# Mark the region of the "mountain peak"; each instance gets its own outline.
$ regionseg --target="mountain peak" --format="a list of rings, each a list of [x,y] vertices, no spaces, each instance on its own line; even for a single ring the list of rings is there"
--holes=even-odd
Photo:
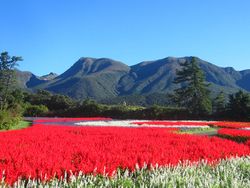
[[[211,83],[210,88],[213,94],[222,90],[229,94],[242,89],[250,92],[249,81],[250,83],[250,70],[241,71],[237,71],[232,68],[222,68],[194,56],[186,56],[184,57],[167,57],[153,61],[144,61],[130,67],[122,63],[122,62],[107,58],[102,58],[82,57],[66,71],[62,74],[54,79],[55,73],[51,73],[42,77],[28,76],[22,75],[19,77],[25,77],[22,80],[23,86],[27,85],[27,88],[40,88],[59,93],[65,94],[77,99],[90,98],[98,99],[124,95],[137,94],[164,93],[171,92],[179,86],[173,85],[173,81],[176,76],[176,70],[180,68],[180,64],[186,61],[190,62],[191,58],[195,57],[199,65],[203,71],[207,82]]]
[[[130,70],[129,66],[126,65],[121,62],[117,61],[107,58],[96,58],[86,57],[82,57],[72,66],[65,72],[61,75],[60,74],[60,78],[63,78],[75,76],[83,76],[83,75],[87,76],[99,74],[99,73],[119,71],[122,72],[127,72]]]
[[[58,75],[58,74],[51,72],[48,74],[40,77],[41,80],[51,80],[57,77]]]

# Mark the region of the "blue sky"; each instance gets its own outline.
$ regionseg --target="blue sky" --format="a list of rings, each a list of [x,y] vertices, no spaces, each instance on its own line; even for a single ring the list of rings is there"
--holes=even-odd
[[[250,69],[250,0],[244,0],[123,0],[0,0],[0,51],[7,51],[12,55],[21,55],[25,61],[20,62],[20,70],[28,70],[38,75],[42,75],[51,72],[62,73],[81,57],[107,57],[121,61],[129,65],[135,64],[145,60],[153,60],[171,56],[179,57],[186,56],[196,56],[220,66],[232,66],[237,70]]]

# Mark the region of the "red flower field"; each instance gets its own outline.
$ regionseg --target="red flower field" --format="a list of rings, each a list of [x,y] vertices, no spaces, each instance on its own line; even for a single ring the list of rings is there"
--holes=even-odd
[[[246,143],[246,146],[247,144],[250,148],[250,138]]]
[[[11,184],[19,178],[25,179],[30,178],[50,179],[55,176],[60,177],[71,171],[76,174],[80,171],[87,173],[96,173],[112,175],[118,168],[134,170],[137,163],[141,168],[144,164],[151,165],[175,165],[182,161],[188,160],[192,162],[203,160],[210,162],[214,162],[220,159],[246,155],[250,155],[250,148],[246,145],[219,138],[184,134],[181,135],[170,132],[177,129],[159,128],[133,128],[111,127],[77,127],[57,126],[37,124],[43,120],[38,120],[35,125],[27,129],[11,131],[0,132],[0,171],[5,173],[0,175],[0,180],[4,177],[6,182]],[[70,119],[63,119],[63,121],[70,121]]]
[[[238,137],[249,138],[250,140],[250,130],[244,130],[236,129],[232,129],[222,128],[224,129],[220,129],[218,132],[219,135],[225,135],[233,137]]]
[[[213,122],[211,125],[218,127],[229,128],[235,128],[233,129],[242,128],[250,128],[250,122],[229,122],[223,121],[219,121],[217,122]]]

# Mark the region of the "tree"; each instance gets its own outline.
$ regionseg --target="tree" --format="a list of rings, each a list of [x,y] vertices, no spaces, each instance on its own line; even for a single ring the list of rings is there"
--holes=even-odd
[[[87,116],[98,116],[100,115],[102,110],[100,105],[95,101],[93,100],[87,99],[85,100],[84,100],[80,106],[80,110],[82,114],[82,115]]]
[[[229,96],[229,101],[228,108],[229,116],[232,118],[239,120],[249,120],[250,118],[250,97],[248,93],[245,93],[241,90],[236,93]]]
[[[49,92],[48,91],[39,89],[36,93],[26,93],[25,100],[25,102],[28,102],[33,105],[44,105],[48,107],[49,107],[50,102],[53,95]]]
[[[73,106],[74,102],[73,101],[70,97],[63,95],[57,94],[52,96],[50,102],[48,106],[50,110],[55,110],[55,111],[68,109]]]
[[[9,56],[8,52],[2,52],[0,56],[0,110],[3,110],[8,108],[8,98],[14,87],[13,88],[15,81],[15,74],[14,70],[17,65],[18,65],[17,63],[18,61],[22,61],[22,59],[21,57],[13,56]]]
[[[226,108],[226,102],[225,95],[223,91],[221,91],[216,97],[213,102],[213,112],[217,114],[221,114],[221,113],[225,112]]]
[[[208,87],[209,85],[205,83],[205,79],[204,75],[202,71],[198,65],[197,60],[194,56],[193,58],[192,56],[191,61],[184,61],[186,62],[179,64],[182,68],[181,70],[177,70],[176,75],[177,73],[177,76],[174,81],[175,84],[181,84],[182,87],[175,90],[174,95],[176,101],[178,105],[178,106],[187,108],[192,114],[197,115],[205,115],[210,114],[212,109],[211,100],[210,100]]]
[[[25,116],[34,117],[43,116],[47,114],[49,110],[48,109],[45,105],[33,105],[27,104],[26,108],[25,109],[24,114]]]

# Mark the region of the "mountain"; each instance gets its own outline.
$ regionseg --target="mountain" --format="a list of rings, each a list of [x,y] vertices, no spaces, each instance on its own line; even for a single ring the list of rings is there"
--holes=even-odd
[[[119,85],[119,89],[122,93],[128,95],[135,94],[145,94],[157,92],[160,93],[165,93],[171,91],[180,86],[173,84],[173,81],[176,76],[176,70],[180,68],[180,64],[186,61],[190,62],[192,57],[177,58],[171,57],[166,58],[154,61],[145,61],[131,67],[130,73],[125,76],[120,80]],[[227,93],[231,93],[236,91],[240,89],[246,89],[246,80],[243,84],[243,81],[249,74],[244,75],[240,72],[236,71],[232,68],[222,68],[197,58],[197,61],[202,70],[204,71],[207,82],[211,83],[210,89],[215,92],[222,90]],[[241,87],[239,83],[242,83]]]
[[[55,73],[51,72],[48,74],[40,77],[41,80],[51,80],[55,79],[58,75]]]
[[[127,95],[134,94],[144,94],[148,93],[157,92],[161,93],[172,90],[176,87],[172,83],[175,76],[176,69],[179,68],[179,63],[184,61],[182,60],[184,59],[176,59],[172,58],[168,58],[155,61],[148,61],[142,62],[136,65],[132,66],[130,72],[121,79],[118,86],[120,93]]]
[[[15,70],[17,79],[17,83],[18,87],[22,88],[23,89],[27,89],[32,90],[32,88],[45,82],[44,80],[43,80],[39,77],[35,75],[30,72],[26,71]]]
[[[16,75],[17,79],[17,83],[18,87],[19,87],[23,89],[27,89],[31,90],[35,87],[39,85],[48,82],[46,81],[52,80],[58,76],[56,73],[52,73],[52,72],[46,75],[40,77],[35,75],[32,73],[28,71],[25,71],[15,70]]]
[[[80,99],[85,98],[92,98],[97,99],[117,96],[119,93],[117,90],[117,85],[122,76],[127,75],[130,69],[127,65],[120,62],[105,58],[98,59],[92,58],[81,58],[71,67],[65,72],[54,79],[47,82],[38,86],[37,88],[44,89],[48,90],[55,93],[60,93],[68,95],[74,98]]]
[[[242,76],[242,78],[237,81],[237,84],[242,88],[248,91],[250,91],[250,70],[246,70],[244,71],[240,71],[240,73]]]
[[[62,74],[58,75],[51,73],[45,76],[41,77],[36,76],[28,72],[20,72],[19,81],[22,86],[32,90],[43,89],[56,93],[65,94],[77,99],[92,98],[98,100],[108,98],[110,99],[118,96],[135,95],[147,95],[155,93],[165,94],[172,91],[181,85],[173,85],[173,81],[176,76],[176,70],[180,68],[180,64],[186,61],[190,62],[192,57],[184,57],[180,58],[170,57],[154,61],[145,61],[129,67],[121,62],[106,58],[100,58],[100,59],[85,57],[87,58],[81,58],[71,67]],[[222,68],[198,58],[196,58],[199,65],[204,72],[206,79],[206,81],[210,83],[210,88],[213,94],[223,91],[229,94],[240,90],[250,91],[250,70],[237,71],[231,67]]]

